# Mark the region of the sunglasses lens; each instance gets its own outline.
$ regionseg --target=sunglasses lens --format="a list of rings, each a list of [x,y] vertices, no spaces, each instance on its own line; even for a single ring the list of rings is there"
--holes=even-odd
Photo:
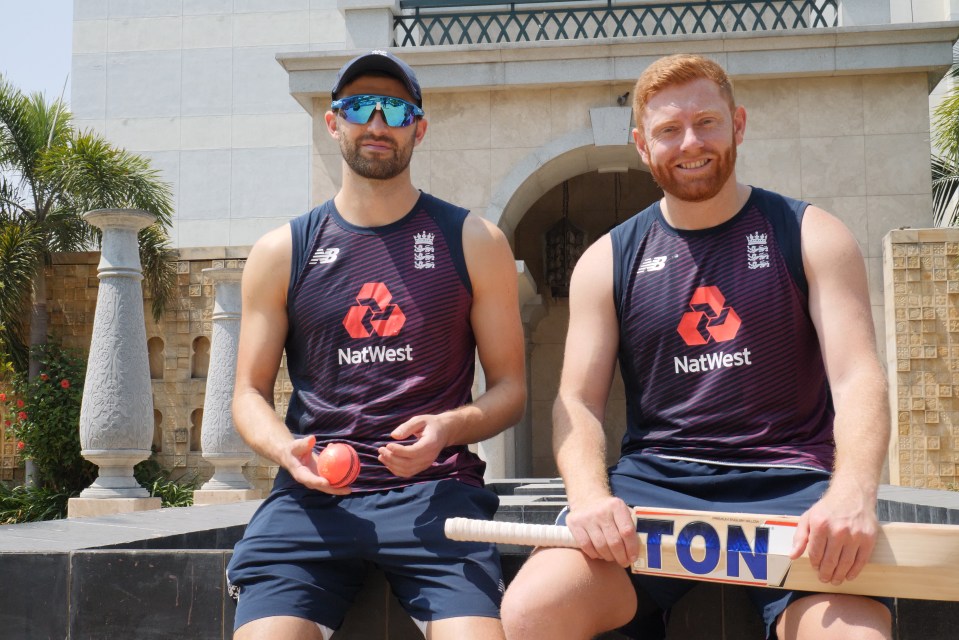
[[[386,96],[364,95],[355,95],[333,102],[333,109],[339,109],[341,114],[348,122],[356,124],[367,124],[372,116],[373,112],[379,107],[388,126],[395,127],[404,127],[410,125],[414,120],[418,109],[413,105],[403,100]]]
[[[412,123],[413,119],[413,110],[412,105],[402,100],[383,100],[382,107],[384,117],[388,125],[392,127],[405,127]]]
[[[348,99],[341,100],[341,112],[344,118],[349,122],[356,124],[366,124],[369,120],[376,106],[375,102],[364,102],[359,99]]]

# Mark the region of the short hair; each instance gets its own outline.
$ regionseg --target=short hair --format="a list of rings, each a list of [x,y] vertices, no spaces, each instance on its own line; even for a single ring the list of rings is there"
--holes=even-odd
[[[642,127],[644,109],[653,95],[666,88],[700,79],[710,80],[717,84],[723,97],[727,100],[731,112],[736,110],[731,81],[723,68],[714,61],[699,55],[685,54],[676,54],[661,58],[649,66],[639,77],[634,88],[634,99],[633,104],[634,116],[637,126]]]

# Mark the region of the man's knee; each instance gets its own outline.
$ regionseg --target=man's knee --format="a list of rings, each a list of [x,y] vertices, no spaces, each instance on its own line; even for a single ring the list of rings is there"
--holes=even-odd
[[[882,602],[867,597],[841,594],[819,594],[802,598],[791,603],[781,615],[777,625],[777,632],[780,640],[890,640],[892,636],[892,614]]]

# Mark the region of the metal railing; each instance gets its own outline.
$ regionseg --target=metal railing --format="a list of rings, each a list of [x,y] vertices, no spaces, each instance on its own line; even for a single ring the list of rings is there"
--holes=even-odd
[[[394,16],[394,46],[407,47],[444,45],[570,40],[644,36],[655,36],[784,30],[833,27],[838,23],[838,0],[786,0],[732,1],[710,0],[650,3],[626,5],[614,4],[613,0],[560,2],[545,0],[525,0],[521,3],[504,4],[495,0],[401,0],[402,15]],[[549,3],[543,7],[527,6],[537,3]]]

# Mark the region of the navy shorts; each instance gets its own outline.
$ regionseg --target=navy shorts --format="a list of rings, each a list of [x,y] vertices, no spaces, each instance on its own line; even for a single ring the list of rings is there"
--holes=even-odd
[[[492,519],[500,499],[487,489],[449,479],[422,483],[390,491],[334,496],[300,487],[275,490],[255,513],[236,547],[226,572],[232,593],[238,595],[234,629],[252,620],[272,616],[295,616],[337,630],[371,567],[381,568],[403,608],[416,620],[425,621],[465,616],[498,617],[503,585],[499,556],[493,544],[451,541],[443,533],[446,517]]]
[[[613,493],[631,506],[786,515],[800,515],[821,498],[828,486],[829,474],[820,471],[788,468],[736,467],[634,454],[623,458],[610,471],[610,485]],[[639,615],[620,631],[631,637],[651,639],[664,636],[665,620],[669,610],[683,595],[696,585],[695,581],[629,573],[637,592],[647,594],[662,611],[661,615]],[[812,593],[759,587],[742,587],[763,619],[767,638],[775,637],[775,621],[790,603]],[[893,599],[875,598],[886,606],[893,612]]]

